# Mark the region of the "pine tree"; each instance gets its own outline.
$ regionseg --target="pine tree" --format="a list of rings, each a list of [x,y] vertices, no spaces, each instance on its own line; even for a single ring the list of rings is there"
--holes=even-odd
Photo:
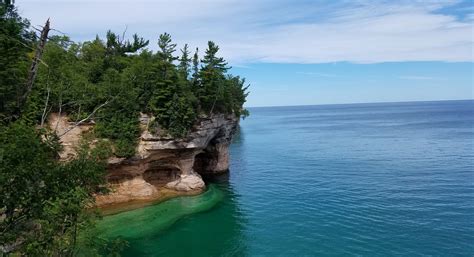
[[[124,56],[128,53],[134,53],[145,47],[149,44],[149,40],[145,40],[141,38],[136,34],[133,35],[133,41],[131,42],[122,38],[115,33],[109,30],[106,35],[106,45],[108,53],[112,55],[117,55]]]
[[[183,48],[181,51],[182,54],[179,60],[180,61],[178,67],[179,71],[185,81],[189,77],[190,71],[190,66],[191,62],[190,53],[188,49],[188,44],[185,44]]]
[[[226,66],[229,64],[221,57],[217,57],[216,55],[219,50],[219,47],[212,41],[208,41],[208,47],[206,50],[205,55],[202,61],[200,61],[204,64],[203,69],[204,70],[216,70],[219,75],[221,75],[225,73],[230,67]]]
[[[170,43],[172,42],[170,34],[169,34],[165,32],[165,33],[159,35],[158,45],[160,49],[158,53],[159,56],[164,60],[171,63],[175,60],[178,59],[172,55],[176,50],[176,44]]]
[[[225,73],[230,67],[227,66],[227,62],[221,57],[217,57],[217,53],[219,48],[214,42],[210,41],[208,43],[208,47],[205,52],[205,56],[201,61],[202,65],[200,72],[201,85],[199,96],[203,110],[207,112],[211,115],[215,112],[220,112],[225,110],[225,105],[223,92],[223,88],[225,81]]]
[[[197,80],[198,76],[199,69],[199,65],[198,48],[196,48],[195,53],[194,53],[192,62],[193,64],[193,80]]]

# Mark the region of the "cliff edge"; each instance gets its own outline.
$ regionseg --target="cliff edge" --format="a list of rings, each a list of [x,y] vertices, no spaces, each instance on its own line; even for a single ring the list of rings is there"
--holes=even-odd
[[[99,207],[103,207],[124,204],[131,201],[154,201],[180,195],[198,194],[205,190],[205,184],[201,175],[221,173],[227,171],[229,167],[229,146],[238,125],[239,119],[234,115],[225,115],[221,114],[201,118],[184,139],[177,139],[152,133],[148,128],[152,119],[148,115],[142,114],[140,120],[142,130],[137,147],[135,156],[128,158],[108,158],[107,179],[111,189],[111,194],[96,196],[96,202]],[[60,139],[64,149],[61,153],[61,158],[66,160],[75,154],[75,148],[78,144],[83,134],[93,128],[94,124],[84,124],[76,127],[64,117],[60,117],[52,114],[49,120],[50,128],[56,128],[56,133],[61,134],[67,130],[71,130]]]

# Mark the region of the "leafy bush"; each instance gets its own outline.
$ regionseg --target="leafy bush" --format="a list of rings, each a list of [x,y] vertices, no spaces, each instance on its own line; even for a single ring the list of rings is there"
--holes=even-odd
[[[102,161],[88,149],[86,144],[79,150],[77,159],[64,163],[57,160],[58,141],[53,137],[48,137],[25,122],[20,120],[0,129],[0,196],[0,211],[4,217],[0,221],[0,242],[4,245],[13,245],[19,242],[15,250],[23,255],[36,256],[50,256],[69,255],[76,249],[77,232],[92,225],[90,213],[86,212],[85,208],[93,203],[95,193],[105,192],[105,171],[106,163]]]

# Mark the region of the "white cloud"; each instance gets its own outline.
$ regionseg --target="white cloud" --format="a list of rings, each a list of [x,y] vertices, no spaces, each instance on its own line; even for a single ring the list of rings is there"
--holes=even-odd
[[[32,19],[32,24],[40,24],[50,15],[54,27],[64,32],[68,32],[75,40],[91,39],[96,33],[103,34],[108,28],[120,32],[127,26],[130,33],[137,33],[151,41],[153,48],[158,34],[166,31],[171,33],[179,44],[189,43],[194,46],[204,47],[207,40],[214,40],[221,46],[222,54],[234,65],[256,62],[297,63],[319,63],[344,61],[360,63],[369,63],[403,61],[473,61],[473,21],[462,21],[454,16],[435,12],[441,8],[453,4],[457,1],[341,1],[337,3],[333,1],[320,1],[316,3],[265,1],[219,1],[215,0],[199,1],[72,1],[38,1],[26,0],[18,3],[23,15]]]

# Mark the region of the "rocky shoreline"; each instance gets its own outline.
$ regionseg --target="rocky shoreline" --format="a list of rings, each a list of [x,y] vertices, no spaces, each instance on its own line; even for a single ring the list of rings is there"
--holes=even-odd
[[[107,212],[114,212],[114,209],[119,210],[133,209],[134,206],[138,207],[184,195],[195,195],[204,192],[206,187],[201,175],[217,174],[227,172],[229,167],[229,146],[238,125],[239,119],[233,115],[215,115],[211,117],[202,117],[189,134],[184,139],[176,139],[151,133],[148,128],[152,119],[148,116],[142,113],[140,120],[142,131],[137,147],[135,156],[128,158],[112,158],[108,159],[107,180],[111,189],[111,194],[96,196],[96,205]],[[60,158],[67,159],[74,155],[74,148],[78,143],[82,135],[94,126],[93,124],[86,124],[72,128],[72,123],[53,115],[50,119],[50,127],[56,126],[58,134],[70,128],[73,129],[60,139],[64,148]]]

